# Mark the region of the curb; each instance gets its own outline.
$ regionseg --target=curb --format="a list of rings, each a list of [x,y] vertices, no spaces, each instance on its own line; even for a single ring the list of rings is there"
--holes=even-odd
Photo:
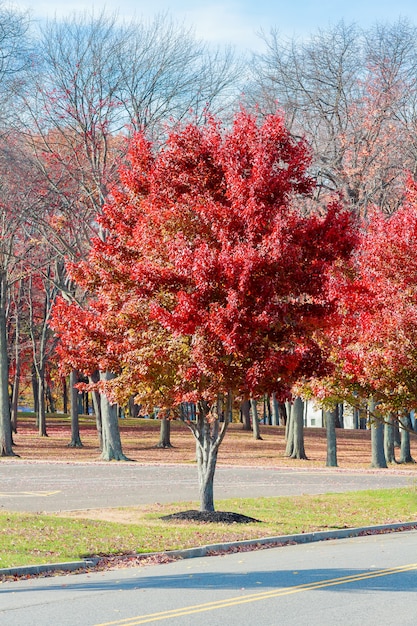
[[[157,555],[163,555],[179,559],[195,558],[209,556],[219,552],[237,552],[244,548],[252,547],[258,549],[263,546],[268,547],[280,547],[289,545],[302,544],[334,539],[340,539],[402,531],[417,530],[417,521],[391,524],[352,528],[330,531],[322,531],[270,537],[218,544],[211,544],[189,549],[137,554],[137,556],[144,559]],[[69,572],[82,569],[95,567],[101,559],[96,557],[83,560],[71,562],[7,568],[0,568],[0,576],[16,576],[33,575],[51,572]]]

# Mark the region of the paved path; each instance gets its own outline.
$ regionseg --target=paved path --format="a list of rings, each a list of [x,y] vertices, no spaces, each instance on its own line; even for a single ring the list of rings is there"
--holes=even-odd
[[[169,502],[198,500],[197,471],[195,465],[146,465],[131,463],[79,463],[75,464],[2,460],[0,464],[0,509],[19,511],[43,511],[47,512],[91,508],[127,506],[159,502],[164,503]],[[413,472],[397,470],[360,471],[330,470],[325,468],[308,470],[229,467],[219,466],[216,471],[215,484],[215,500],[233,497],[275,496],[334,492],[407,486],[416,484],[417,475]]]
[[[372,626],[383,624],[415,625],[417,608],[417,531],[291,546],[261,551],[179,561],[168,564],[96,573],[24,580],[0,585],[0,623],[5,626],[37,626],[51,624],[62,626],[135,626],[141,624],[165,624],[169,626],[240,626],[244,625],[271,626]]]

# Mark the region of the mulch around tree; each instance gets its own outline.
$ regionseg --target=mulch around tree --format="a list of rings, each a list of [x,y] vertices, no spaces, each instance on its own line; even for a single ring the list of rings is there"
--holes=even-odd
[[[214,512],[204,512],[196,510],[188,510],[161,517],[162,520],[167,521],[176,520],[208,523],[212,522],[217,523],[222,523],[231,524],[236,523],[240,524],[247,523],[260,523],[260,520],[241,514],[232,512],[212,511]]]

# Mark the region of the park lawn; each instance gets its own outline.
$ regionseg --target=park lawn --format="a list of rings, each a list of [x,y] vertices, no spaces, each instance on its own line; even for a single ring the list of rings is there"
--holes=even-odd
[[[65,516],[4,512],[0,512],[0,568],[81,560],[87,557],[151,553],[217,543],[324,530],[402,522],[417,521],[417,487],[363,491],[346,493],[288,497],[235,499],[217,501],[216,508],[220,511],[231,511],[255,518],[260,523],[240,524],[196,523],[161,520],[162,516],[196,507],[196,503],[180,503],[91,511],[79,511]]]

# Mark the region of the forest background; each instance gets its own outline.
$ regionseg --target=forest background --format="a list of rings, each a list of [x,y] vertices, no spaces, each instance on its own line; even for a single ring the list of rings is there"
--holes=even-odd
[[[330,431],[340,417],[339,403],[347,402],[365,412],[376,432],[372,462],[378,467],[391,460],[397,424],[403,436],[402,461],[411,461],[408,436],[415,424],[410,414],[416,403],[415,369],[416,285],[414,254],[416,219],[417,28],[407,20],[361,29],[358,25],[341,23],[315,33],[307,40],[283,39],[275,29],[263,37],[263,48],[248,60],[227,47],[214,48],[196,39],[193,32],[164,14],[149,22],[120,23],[110,14],[72,16],[66,20],[49,22],[36,31],[26,15],[1,7],[1,28],[0,247],[0,443],[2,456],[12,456],[19,405],[29,400],[36,413],[39,436],[47,435],[46,411],[71,410],[71,446],[81,446],[78,418],[80,395],[74,385],[88,375],[99,432],[102,407],[115,408],[104,393],[108,380],[102,377],[101,388],[93,371],[66,370],[50,321],[57,298],[80,305],[85,295],[68,267],[90,259],[93,237],[105,240],[103,216],[110,192],[119,184],[120,166],[126,167],[130,140],[142,132],[158,153],[175,130],[190,122],[196,129],[206,127],[211,114],[229,130],[243,108],[260,126],[281,110],[290,142],[305,142],[309,176],[313,183],[308,196],[293,191],[290,204],[303,216],[324,215],[335,200],[357,220],[357,247],[325,284],[331,309],[325,329],[321,322],[310,330],[326,364],[326,376],[307,376],[304,368],[287,397],[273,397],[274,387],[265,388],[266,413],[271,423],[291,424],[290,411],[283,401],[313,395],[323,402]],[[104,458],[123,458],[114,410],[109,408],[110,431],[101,442]],[[253,426],[258,425],[256,397],[241,397],[241,419],[246,422],[251,408]],[[300,436],[294,430],[288,455],[304,456]],[[335,463],[334,428],[329,438],[329,463]],[[298,401],[293,403],[294,423],[301,425]],[[380,420],[388,425],[384,450]],[[216,406],[216,419],[230,408]],[[163,446],[170,433],[161,433]]]

